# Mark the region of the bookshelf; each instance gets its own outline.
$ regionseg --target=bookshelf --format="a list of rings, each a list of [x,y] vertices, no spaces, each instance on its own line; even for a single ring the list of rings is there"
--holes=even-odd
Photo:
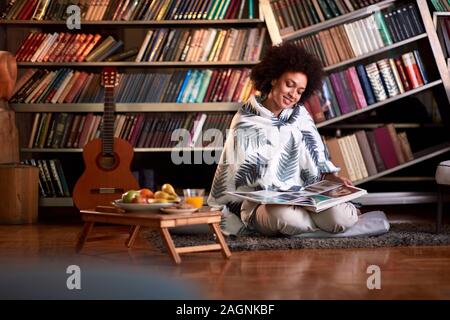
[[[223,149],[219,147],[188,147],[184,148],[134,148],[134,152],[201,152],[216,151],[220,151]],[[81,148],[21,148],[21,152],[44,153],[80,153],[84,150]]]
[[[438,21],[441,19],[450,19],[450,12],[444,12],[437,11],[433,12],[433,23],[436,30],[438,30]],[[447,57],[446,61],[449,72],[450,74],[450,58],[448,58]],[[440,43],[443,50],[445,47],[445,43],[442,43],[442,39]],[[448,53],[447,56],[448,57]]]
[[[379,2],[371,6],[365,7],[343,15],[306,27],[296,31],[282,34],[278,28],[275,16],[270,4],[270,0],[260,0],[260,5],[264,15],[270,36],[272,40],[272,43],[277,44],[282,42],[291,40],[311,34],[322,30],[331,27],[356,19],[365,17],[371,14],[372,11],[376,9],[382,10],[392,5],[397,0],[387,0]]]
[[[189,103],[185,104],[173,103],[116,103],[116,112],[186,112],[186,110],[193,112],[220,111],[229,112],[237,110],[240,104],[238,103]],[[11,106],[17,113],[32,112],[102,112],[103,108],[103,104],[95,103],[77,103],[76,105],[72,104],[48,104],[44,103],[36,104],[26,104],[11,104]]]
[[[324,127],[330,124],[338,122],[345,119],[350,118],[357,115],[362,114],[383,106],[396,101],[403,98],[426,90],[442,84],[442,80],[437,80],[418,88],[408,91],[403,94],[384,100],[386,101],[379,102],[358,110],[336,117],[317,124],[317,127],[320,128]]]
[[[119,26],[134,26],[138,27],[159,26],[168,26],[179,25],[183,26],[188,25],[216,25],[218,24],[223,25],[242,26],[255,25],[263,23],[263,20],[257,19],[228,19],[224,20],[162,20],[158,21],[154,20],[138,21],[121,21],[113,20],[91,21],[82,21],[83,26],[100,26],[104,25],[109,26],[112,24]],[[40,20],[1,20],[0,25],[14,25],[39,26],[48,25],[55,26],[53,25],[65,26],[67,21],[60,21],[56,20],[52,21]]]
[[[324,70],[327,72],[340,68],[344,66],[353,64],[357,62],[362,61],[366,59],[395,49],[408,44],[413,43],[417,41],[422,39],[427,38],[427,35],[428,34],[424,33],[408,39],[385,47],[380,49],[375,50],[370,53],[359,56],[345,61],[334,65],[325,67]]]
[[[442,120],[442,126],[433,124],[428,127],[418,124],[395,123],[397,129],[420,130],[425,134],[433,127],[444,129],[450,128],[450,116],[448,109],[450,98],[450,81],[447,68],[434,27],[432,18],[425,0],[409,1],[416,3],[425,31],[414,36],[325,67],[325,71],[329,74],[340,71],[358,64],[367,64],[381,59],[386,56],[391,57],[394,52],[404,53],[411,48],[415,48],[424,53],[426,66],[432,69],[430,81],[424,85],[356,110],[327,119],[316,124],[320,131],[327,134],[339,130],[372,129],[378,126],[370,123],[364,124],[365,118],[381,109],[390,108],[394,113],[398,102],[413,96],[432,95],[438,104]],[[115,31],[120,39],[129,39],[130,35],[138,35],[140,43],[148,28],[185,28],[189,29],[206,28],[266,28],[273,44],[300,39],[337,26],[370,16],[374,10],[384,10],[391,6],[406,1],[392,0],[380,1],[373,6],[367,7],[294,31],[279,30],[269,0],[254,1],[259,16],[254,19],[131,21],[82,21],[83,32],[93,32],[98,29],[102,32]],[[233,68],[250,68],[259,61],[231,61],[197,62],[164,61],[142,62],[124,61],[126,62],[43,62],[39,63],[19,62],[18,66],[22,72],[30,68],[48,69],[63,68],[98,71],[104,66],[115,66],[126,72],[149,72],[172,69],[181,70],[192,68],[202,69]],[[115,105],[117,113],[147,113],[217,112],[234,113],[241,103],[232,102],[179,103],[175,102],[153,103],[119,103]],[[415,151],[413,160],[357,181],[354,184],[371,187],[370,183],[386,181],[410,181],[409,177],[397,176],[393,175],[424,162],[447,154],[450,150],[448,133],[445,138],[434,146],[431,138],[428,147]],[[4,20],[0,20],[0,33],[5,35],[0,43],[3,49],[14,51],[18,49],[17,39],[23,39],[30,28],[44,32],[60,32],[65,30],[65,21]],[[11,103],[12,108],[27,121],[29,127],[24,129],[29,131],[30,113],[100,113],[103,109],[103,103]],[[23,157],[60,157],[69,163],[80,160],[81,148],[21,148]],[[135,148],[137,157],[141,162],[170,153],[170,151],[199,152],[215,151],[220,152],[221,148],[179,148],[175,150],[168,148]],[[390,196],[370,196],[367,203],[376,204],[400,203],[396,195],[404,194],[399,189]],[[40,203],[43,207],[60,204],[71,205],[70,199],[46,199]],[[428,199],[420,192],[407,193],[411,202]],[[202,180],[211,182],[213,177],[204,172]],[[358,128],[349,120],[355,120],[360,124]],[[413,181],[429,181],[429,179],[417,179]],[[384,119],[379,119],[378,123],[382,124]]]
[[[113,34],[115,38],[124,40],[124,50],[142,45],[146,31],[150,29],[158,30],[164,28],[170,28],[180,30],[195,30],[204,28],[249,30],[253,28],[265,29],[264,21],[260,19],[258,2],[254,0],[237,0],[243,10],[243,17],[239,19],[162,20],[135,20],[125,21],[121,20],[81,21],[82,30],[72,30],[71,33],[92,33]],[[18,61],[19,72],[23,73],[32,68],[54,70],[62,68],[91,72],[100,72],[102,67],[109,66],[116,66],[121,74],[137,72],[146,73],[194,69],[201,70],[209,69],[214,70],[226,69],[239,70],[243,68],[249,68],[258,63],[257,59],[242,61],[237,60],[229,61],[147,61],[135,62],[133,58],[129,61],[107,62],[32,62]],[[122,114],[140,113],[160,115],[199,113],[209,112],[215,114],[225,113],[232,114],[238,109],[240,103],[236,101],[229,102],[204,102],[190,103],[168,102],[154,102],[116,103],[116,112]],[[30,31],[46,33],[52,32],[66,32],[66,22],[62,20],[33,20],[0,20],[0,34],[5,36],[0,38],[0,48],[16,53],[21,43]],[[35,113],[74,113],[78,114],[101,113],[103,109],[103,103],[91,103],[78,102],[74,103],[9,103],[18,115],[22,131],[22,146],[26,145],[26,136],[29,135],[31,115]],[[34,158],[38,159],[61,158],[61,162],[68,167],[79,162],[82,148],[29,148],[21,147],[22,158]],[[168,155],[172,152],[202,153],[209,152],[220,152],[222,148],[210,147],[162,148],[142,148],[136,147],[135,156],[141,163],[145,163],[160,155]],[[71,198],[42,198],[39,206],[73,206]],[[175,186],[186,187],[188,182],[197,177],[193,175],[188,181],[172,182]],[[247,18],[250,14],[250,4],[252,4],[254,18]],[[224,1],[213,0],[209,3],[220,3],[224,6]],[[179,3],[198,3],[206,1],[187,1]],[[0,6],[0,12],[5,9],[6,3]],[[207,176],[203,180],[212,180],[212,176]],[[74,175],[78,174],[67,171],[67,174]],[[158,183],[168,182],[163,180]],[[144,155],[151,153],[149,157]],[[192,167],[188,171],[193,172]],[[73,176],[68,180],[74,180]]]
[[[434,171],[435,165],[431,164],[431,169],[423,173],[420,179],[413,170],[424,163],[431,163],[449,154],[450,138],[449,133],[450,123],[449,118],[450,84],[447,64],[442,52],[434,26],[438,16],[450,16],[448,12],[438,12],[431,16],[426,0],[408,1],[397,1],[393,0],[381,1],[370,6],[295,30],[289,23],[294,23],[292,12],[295,12],[295,8],[277,11],[274,2],[278,2],[281,7],[290,2],[261,0],[260,3],[272,42],[276,44],[287,41],[297,41],[313,37],[321,32],[327,31],[344,25],[353,24],[360,20],[368,17],[377,11],[384,12],[395,6],[412,3],[416,5],[424,31],[405,39],[388,44],[376,49],[336,63],[325,65],[324,69],[328,75],[358,64],[367,64],[387,57],[392,58],[394,54],[406,52],[412,48],[418,50],[426,61],[427,69],[435,69],[432,79],[424,85],[367,105],[362,108],[324,119],[316,123],[320,133],[326,136],[341,135],[343,131],[348,134],[357,130],[375,129],[382,125],[384,119],[376,117],[377,113],[388,108],[395,114],[397,106],[405,99],[428,97],[432,96],[439,109],[442,123],[431,123],[426,125],[422,123],[395,123],[395,129],[411,132],[415,130],[424,136],[429,134],[428,145],[415,150],[413,160],[403,163],[364,178],[352,182],[366,188],[372,193],[363,198],[360,202],[372,205],[381,204],[419,203],[434,201],[437,197],[432,193],[423,193],[430,185],[434,187]],[[412,180],[418,184],[428,181],[427,187],[410,192],[401,192],[401,187]],[[393,184],[400,182],[393,192],[383,192],[377,189],[376,184]],[[432,133],[437,129],[442,138],[439,142],[433,142]],[[408,176],[402,176],[400,172],[407,172]],[[278,27],[284,23],[284,30]],[[398,200],[405,196],[405,201]]]
[[[173,67],[206,67],[229,66],[252,66],[258,63],[257,62],[235,61],[230,62],[78,62],[80,63],[74,62],[70,63],[60,62],[44,62],[40,63],[28,62],[18,62],[18,67],[81,67],[85,68],[90,67],[102,67],[106,66],[123,67],[138,67],[140,68],[145,67],[150,68]]]

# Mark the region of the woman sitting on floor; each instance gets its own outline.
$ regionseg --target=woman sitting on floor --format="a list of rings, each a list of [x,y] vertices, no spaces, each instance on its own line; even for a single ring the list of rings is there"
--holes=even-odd
[[[230,129],[213,182],[208,204],[213,205],[226,205],[228,210],[239,215],[246,227],[265,235],[295,235],[320,229],[334,233],[345,231],[358,221],[358,210],[350,203],[340,204],[319,213],[311,213],[299,206],[277,205],[262,205],[252,202],[236,202],[236,198],[225,193],[229,191],[284,190],[297,190],[301,187],[326,179],[352,185],[351,181],[336,174],[339,170],[329,159],[328,154],[315,125],[310,115],[302,103],[322,86],[323,71],[319,60],[295,44],[287,43],[269,49],[264,59],[252,69],[251,78],[260,95],[253,95],[238,111],[234,117]]]

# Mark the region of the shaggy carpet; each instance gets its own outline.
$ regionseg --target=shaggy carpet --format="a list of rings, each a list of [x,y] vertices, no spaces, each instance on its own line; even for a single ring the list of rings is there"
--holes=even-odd
[[[228,245],[231,251],[264,250],[278,250],[308,248],[368,248],[385,247],[408,246],[427,246],[450,245],[450,226],[445,226],[444,231],[440,234],[434,234],[435,225],[431,224],[391,223],[391,227],[388,233],[376,236],[369,236],[338,238],[310,238],[288,237],[281,236],[277,237],[267,237],[257,234],[253,235],[229,236],[225,238]],[[201,245],[210,242],[214,242],[214,234],[208,234],[188,235],[172,234],[176,247]],[[158,231],[148,230],[143,235],[153,246],[165,252],[165,247]]]

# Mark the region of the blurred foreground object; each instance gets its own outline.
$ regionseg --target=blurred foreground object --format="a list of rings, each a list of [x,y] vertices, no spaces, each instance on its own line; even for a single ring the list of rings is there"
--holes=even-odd
[[[19,142],[18,131],[15,122],[15,113],[8,107],[8,101],[12,96],[16,81],[17,75],[17,66],[15,57],[10,53],[6,51],[0,51],[0,151],[0,163],[13,163],[19,161]]]

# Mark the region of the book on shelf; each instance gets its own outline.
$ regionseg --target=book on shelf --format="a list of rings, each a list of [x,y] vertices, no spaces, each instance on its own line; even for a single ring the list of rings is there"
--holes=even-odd
[[[337,138],[333,137],[333,138],[329,137],[331,138],[326,138],[324,141],[327,147],[330,157],[335,165],[341,169],[339,174],[342,176],[350,179],[350,175],[348,167],[345,162],[342,148],[340,146]]]
[[[445,0],[431,0],[431,3],[435,11],[442,12],[446,12],[450,11],[450,4]]]
[[[116,53],[106,58],[105,61],[111,62],[120,61],[131,61],[133,60],[128,60],[126,59],[130,59],[137,55],[138,51],[138,49],[136,48],[122,52]]]
[[[394,58],[384,59],[364,65],[360,64],[348,68],[338,72],[332,72],[325,79],[322,90],[314,94],[305,102],[305,106],[311,114],[315,122],[319,123],[354,111],[363,109],[377,102],[381,102],[429,83],[425,69],[418,51],[414,51],[403,54]],[[325,102],[317,103],[317,97]]]
[[[268,204],[291,205],[304,207],[306,210],[314,212],[320,212],[336,205],[356,199],[368,193],[366,190],[353,186],[348,186],[341,183],[325,180],[320,181],[302,188],[301,191],[282,191],[262,190],[250,192],[225,192],[228,194],[240,199],[262,204]]]
[[[127,73],[121,75],[116,93],[116,102],[121,103],[146,102],[177,102],[191,103],[214,102],[236,102],[245,101],[251,93],[251,84],[248,77],[249,69],[245,68],[241,69],[230,68],[213,70],[208,69],[169,71],[161,73],[150,72],[146,73]],[[40,69],[25,73],[17,82],[21,87],[16,87],[14,96],[9,100],[12,103],[102,103],[102,89],[99,79],[99,74],[63,68],[51,71]]]
[[[311,26],[369,6],[379,2],[382,0],[362,1],[338,0],[271,0],[270,5],[273,12],[279,30],[281,34],[285,34]]]
[[[97,1],[80,1],[78,4],[80,8],[82,20],[87,21],[97,21],[106,20],[121,21],[144,20],[192,20],[207,19],[211,20],[234,19],[255,19],[257,11],[255,7],[257,1],[253,0],[187,0],[136,1],[122,0],[101,0]],[[67,1],[33,0],[35,1],[19,0],[10,0],[3,17],[9,20],[62,20],[66,18],[66,13]]]
[[[207,113],[195,113],[193,114],[184,114],[160,117],[154,115],[130,114],[117,114],[114,123],[114,136],[129,141],[132,146],[142,148],[158,148],[171,147],[181,141],[172,140],[172,132],[179,129],[189,133],[189,139],[192,143],[184,145],[187,147],[200,147],[205,146],[202,140],[203,135],[207,129],[216,129],[224,137],[234,115],[226,113],[218,115]],[[28,148],[81,148],[90,141],[100,136],[102,116],[93,114],[94,113],[80,114],[56,113],[35,113],[31,131],[27,145]],[[218,140],[213,142],[210,146],[221,146]],[[216,120],[220,115],[220,121]]]
[[[357,181],[366,178],[414,159],[406,132],[397,133],[394,124],[390,123],[373,130],[360,130],[342,137],[325,137],[324,141],[329,152],[331,161],[341,169],[340,174],[348,178],[352,181]]]
[[[59,159],[40,160],[33,159],[21,161],[22,163],[38,167],[39,171],[39,191],[40,197],[70,197],[70,193],[66,178],[65,177],[61,163]]]
[[[423,25],[417,19],[417,8],[415,4],[410,4],[398,8],[396,7],[382,11],[386,12],[390,10],[398,12],[394,18],[400,21],[392,25],[397,28],[388,28],[387,18],[381,12],[376,12],[364,18],[351,22],[329,28],[310,35],[301,37],[294,40],[294,42],[303,46],[310,52],[317,56],[322,62],[324,66],[331,66],[359,56],[364,55],[383,48],[399,41],[405,40],[419,35],[424,33]],[[394,37],[393,33],[400,34],[400,27],[406,37]]]
[[[406,132],[399,132],[401,133],[397,133],[397,138],[399,142],[405,161],[410,161],[414,159],[414,156],[411,150],[411,149],[407,136]]]

